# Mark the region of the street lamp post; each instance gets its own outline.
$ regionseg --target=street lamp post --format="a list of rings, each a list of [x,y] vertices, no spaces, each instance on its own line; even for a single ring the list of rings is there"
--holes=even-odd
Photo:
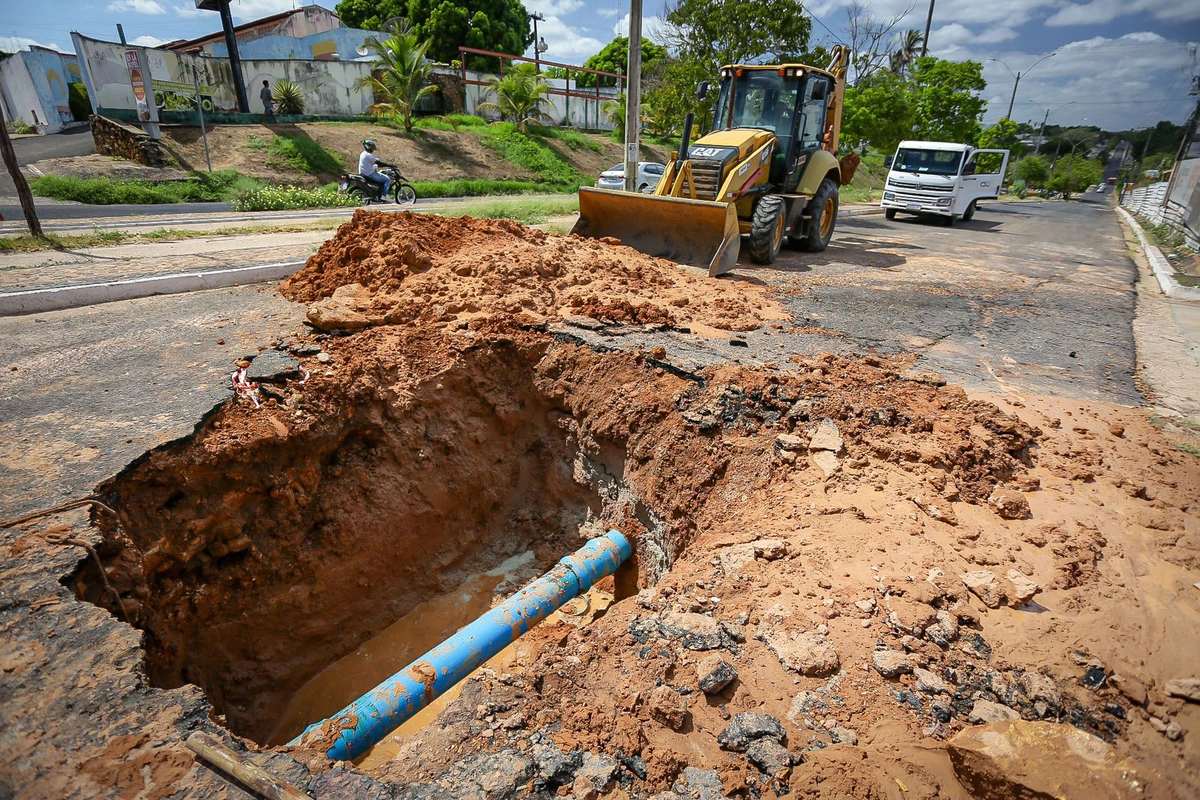
[[[1058,54],[1053,52],[1035,61],[1036,62],[1023,72],[1018,72],[1014,73],[1008,65],[1001,60],[993,57],[987,60],[999,63],[1014,76],[1015,80],[1013,91],[1010,99],[1010,103],[1006,117],[1011,120],[1012,113],[1018,86],[1021,79],[1024,76],[1042,61],[1055,56]]]

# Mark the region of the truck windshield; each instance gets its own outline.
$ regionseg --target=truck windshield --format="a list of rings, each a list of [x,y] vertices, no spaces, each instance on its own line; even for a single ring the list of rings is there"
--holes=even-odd
[[[950,176],[957,175],[960,169],[963,152],[912,148],[900,148],[897,153],[892,165],[893,170],[924,174]]]
[[[744,70],[742,77],[729,76],[722,81],[714,123],[714,130],[724,130],[737,128],[759,128],[783,134],[790,133],[799,83],[799,78],[780,76],[777,70]]]

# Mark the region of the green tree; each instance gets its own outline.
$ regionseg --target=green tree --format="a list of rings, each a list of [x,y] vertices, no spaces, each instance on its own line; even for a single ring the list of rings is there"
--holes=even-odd
[[[1017,179],[1024,181],[1027,186],[1037,189],[1044,188],[1051,172],[1045,157],[1038,155],[1030,155],[1017,162],[1014,168],[1014,174]]]
[[[549,102],[546,98],[549,87],[542,76],[535,72],[535,64],[525,63],[507,70],[504,75],[493,78],[485,91],[495,96],[496,100],[480,103],[477,109],[483,113],[495,113],[514,123],[522,133],[528,133],[528,123],[542,124],[551,120],[546,112]]]
[[[914,107],[910,87],[904,79],[894,73],[880,71],[863,82],[859,87],[847,87],[843,111],[842,141],[853,147],[868,145],[885,152],[894,152],[900,141],[913,137]]]
[[[917,129],[915,139],[967,143],[975,141],[980,131],[980,121],[987,103],[977,95],[987,87],[982,74],[982,64],[972,61],[952,62],[932,57],[924,57],[914,61],[911,78]]]
[[[406,132],[411,132],[413,111],[419,99],[437,90],[430,82],[433,64],[426,57],[429,41],[419,41],[415,33],[394,35],[384,40],[370,39],[365,45],[377,59],[376,66],[371,75],[360,78],[355,82],[355,89],[371,88],[377,101],[373,107],[375,113],[400,120]]]
[[[614,39],[599,52],[585,61],[582,66],[600,71],[625,74],[628,57],[628,37],[619,36]],[[643,37],[641,57],[643,73],[654,70],[658,61],[667,58],[668,52],[666,48]],[[597,76],[588,73],[572,73],[573,85],[583,88],[595,88]],[[615,78],[602,77],[600,85],[604,87],[616,86],[617,82]],[[560,68],[557,68],[559,72],[566,72]]]
[[[1058,160],[1055,165],[1051,176],[1047,184],[1047,188],[1063,193],[1064,199],[1069,199],[1071,194],[1081,191],[1089,185],[1101,183],[1103,172],[1101,165],[1096,161],[1087,159],[1078,154],[1064,157]]]
[[[716,92],[703,102],[695,100],[695,91],[702,80],[716,81],[720,67],[726,64],[796,60],[795,55],[807,52],[812,23],[795,0],[762,0],[756,3],[747,3],[740,0],[667,0],[661,39],[671,55],[657,60],[648,74],[644,72],[645,97],[655,108],[660,120],[675,119],[680,126],[687,111],[696,112],[700,123],[711,115]]]
[[[444,63],[458,58],[460,45],[515,55],[523,54],[534,39],[527,12],[520,0],[408,0],[408,14],[418,35],[431,41],[429,56]],[[496,59],[472,55],[465,60],[469,69],[488,71],[497,69]]]
[[[977,147],[985,149],[1005,149],[1010,150],[1009,169],[1015,166],[1014,157],[1020,153],[1022,146],[1017,136],[1018,125],[1007,118],[1002,118],[993,125],[982,130],[979,134],[977,141]],[[982,154],[977,159],[978,171],[983,172],[997,172],[1003,159],[999,154]]]
[[[335,8],[344,25],[378,31],[389,18],[407,17],[419,39],[430,41],[428,56],[444,64],[459,59],[459,45],[517,55],[523,54],[533,39],[527,11],[519,0],[341,0]],[[484,71],[497,69],[496,59],[477,56],[467,58],[467,67]]]
[[[405,17],[408,12],[408,0],[342,0],[336,5],[335,10],[344,25],[348,27],[370,30],[381,30],[384,23],[393,17]]]

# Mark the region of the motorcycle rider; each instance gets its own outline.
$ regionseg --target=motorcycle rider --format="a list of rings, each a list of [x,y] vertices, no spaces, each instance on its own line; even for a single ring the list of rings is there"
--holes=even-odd
[[[374,153],[377,145],[373,139],[367,139],[362,141],[363,152],[359,155],[358,169],[359,175],[373,183],[382,185],[382,190],[380,194],[380,200],[386,203],[391,183],[391,179],[386,175],[377,171],[377,166],[394,167],[394,165],[381,161]]]

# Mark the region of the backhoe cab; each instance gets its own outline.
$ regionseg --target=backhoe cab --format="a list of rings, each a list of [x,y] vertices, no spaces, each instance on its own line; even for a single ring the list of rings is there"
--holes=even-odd
[[[740,251],[740,237],[747,234],[750,258],[761,265],[773,262],[785,240],[808,251],[824,251],[835,228],[842,171],[836,154],[848,51],[838,46],[828,70],[797,64],[772,65],[734,65],[723,67],[712,130],[691,144],[692,114],[686,118],[680,152],[673,154],[653,195],[638,197],[620,192],[586,188],[580,190],[580,219],[572,232],[592,237],[613,237],[643,252],[706,268],[714,276],[734,268]]]

